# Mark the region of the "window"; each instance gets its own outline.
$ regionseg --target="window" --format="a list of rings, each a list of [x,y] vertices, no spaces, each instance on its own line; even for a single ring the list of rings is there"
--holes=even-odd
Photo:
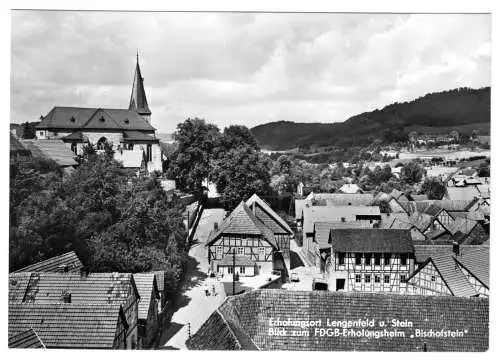
[[[222,246],[217,246],[216,249],[216,254],[218,255],[222,255],[223,251],[223,250]]]
[[[402,283],[406,283],[406,275],[400,275],[400,282]]]
[[[390,254],[384,254],[384,265],[388,265],[390,264],[390,260],[391,256]]]
[[[403,266],[407,265],[407,256],[405,255],[401,255],[401,265],[405,265]]]
[[[97,150],[104,150],[104,147],[107,142],[107,139],[104,137],[103,137],[99,139],[97,143]]]
[[[338,264],[340,265],[344,265],[345,263],[345,253],[341,252],[343,253],[338,253]]]
[[[134,144],[133,143],[129,143],[127,146],[127,150],[133,150],[134,148]]]
[[[152,161],[152,146],[151,144],[147,144],[147,161],[150,162]]]
[[[265,253],[265,248],[263,247],[259,247],[259,255],[264,255]]]
[[[358,253],[356,253],[355,256],[355,264],[357,265],[361,265],[362,255]]]
[[[390,275],[384,275],[384,283],[386,284],[390,283]]]
[[[371,265],[371,254],[365,254],[365,265]]]
[[[58,136],[58,132],[54,132],[54,136],[57,137]]]
[[[238,247],[236,253],[238,255],[244,255],[244,248],[242,247]]]
[[[73,153],[77,154],[77,143],[71,143],[71,149]]]
[[[366,274],[365,277],[365,283],[370,283],[371,279],[371,275],[370,274]]]
[[[233,267],[232,266],[228,266],[228,274],[232,274],[233,272]]]
[[[360,283],[361,281],[361,274],[356,274],[355,277],[355,281],[356,283]]]
[[[246,267],[242,266],[240,268],[240,274],[245,274],[245,268]]]
[[[381,281],[380,275],[375,275],[374,278],[375,283],[380,283]]]
[[[433,274],[431,277],[431,281],[434,282],[436,281],[436,278]]]
[[[375,254],[374,256],[375,264],[376,266],[380,266],[381,260],[381,254]]]

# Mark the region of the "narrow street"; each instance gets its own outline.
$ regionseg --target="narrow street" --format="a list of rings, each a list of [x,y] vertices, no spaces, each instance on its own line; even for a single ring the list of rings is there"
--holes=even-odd
[[[192,258],[189,264],[185,282],[183,289],[175,305],[176,310],[160,341],[158,349],[168,349],[173,350],[186,349],[185,343],[188,338],[189,333],[194,334],[216,308],[224,301],[225,297],[223,286],[214,279],[207,276],[208,265],[205,250],[203,244],[197,244],[190,249],[189,256]],[[211,294],[213,285],[215,288],[216,295]],[[211,293],[208,297],[205,292],[206,287]]]

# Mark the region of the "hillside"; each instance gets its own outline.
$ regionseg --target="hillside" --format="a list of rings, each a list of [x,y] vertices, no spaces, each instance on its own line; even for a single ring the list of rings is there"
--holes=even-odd
[[[435,93],[431,93],[409,102],[395,103],[387,106],[382,109],[363,113],[352,117],[341,123],[305,123],[286,121],[278,121],[257,126],[251,129],[258,141],[263,147],[275,150],[289,149],[294,147],[321,146],[334,146],[345,147],[366,145],[378,139],[388,142],[406,140],[408,132],[412,131],[425,132],[439,132],[455,130],[464,133],[471,133],[475,128],[488,135],[490,131],[490,87],[478,89],[462,88]]]

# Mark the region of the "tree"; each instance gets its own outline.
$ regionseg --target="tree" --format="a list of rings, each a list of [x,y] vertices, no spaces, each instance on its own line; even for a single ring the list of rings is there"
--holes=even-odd
[[[236,146],[241,146],[246,145],[258,151],[260,150],[260,146],[252,133],[246,126],[238,125],[232,125],[225,128],[223,134],[223,144],[226,150],[228,150]]]
[[[478,176],[481,177],[490,177],[490,163],[489,158],[488,160],[480,164],[478,171]]]
[[[418,163],[413,161],[407,164],[401,168],[401,177],[404,182],[412,185],[416,183],[419,183],[426,174],[426,170]]]
[[[441,200],[446,192],[446,186],[442,181],[437,178],[433,177],[434,178],[426,178],[423,183],[420,190],[420,194],[427,194],[428,198],[432,200]]]
[[[36,131],[35,126],[39,123],[35,122],[26,122],[21,124],[22,128],[22,139],[34,139],[36,136]]]
[[[206,123],[203,119],[191,118],[177,125],[177,130],[174,134],[174,138],[177,143],[177,148],[173,154],[168,173],[170,178],[176,179],[178,188],[200,194],[202,193],[202,184],[204,180],[208,178],[213,160],[222,152],[222,139],[219,130],[215,125]]]
[[[270,160],[249,146],[242,146],[230,150],[221,158],[214,162],[210,179],[216,183],[217,189],[221,195],[221,201],[224,205],[226,209],[231,210],[238,205],[241,200],[249,198],[254,193],[264,195],[269,192],[270,176],[269,172]]]

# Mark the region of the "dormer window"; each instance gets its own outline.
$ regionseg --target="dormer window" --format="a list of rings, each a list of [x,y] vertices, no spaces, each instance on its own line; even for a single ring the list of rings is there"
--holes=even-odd
[[[124,122],[125,124],[129,124],[129,119],[125,119]]]
[[[104,116],[101,116],[99,119],[100,122],[104,122],[105,120]]]
[[[76,120],[74,116],[71,116],[70,121],[74,123]]]

